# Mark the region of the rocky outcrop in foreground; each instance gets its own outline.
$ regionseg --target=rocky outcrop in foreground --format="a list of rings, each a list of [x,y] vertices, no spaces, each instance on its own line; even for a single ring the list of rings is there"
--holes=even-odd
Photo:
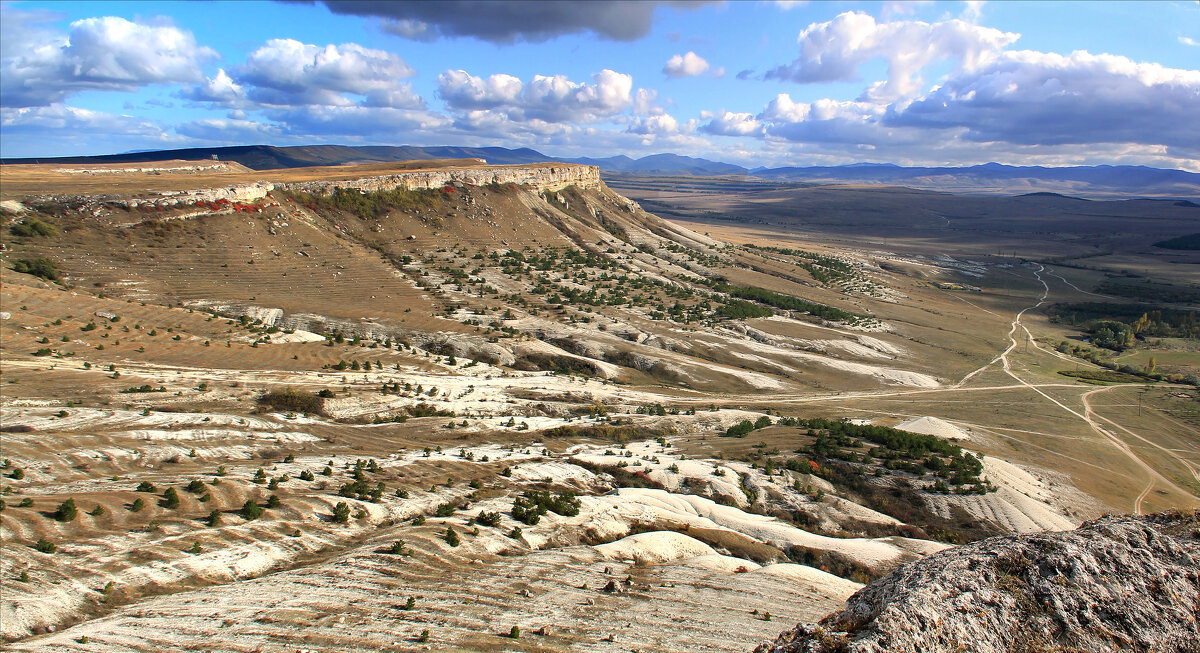
[[[899,653],[969,651],[979,653],[1010,652],[1151,651],[1158,653],[1200,652],[1200,512],[1104,517],[1072,531],[992,538],[940,552],[900,568],[849,597],[845,610],[827,616],[818,624],[802,624],[757,647],[754,653]]]

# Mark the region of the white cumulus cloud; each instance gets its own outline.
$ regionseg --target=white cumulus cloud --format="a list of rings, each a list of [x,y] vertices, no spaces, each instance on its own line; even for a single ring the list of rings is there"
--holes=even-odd
[[[704,59],[690,51],[683,55],[676,54],[667,61],[663,68],[663,73],[672,78],[677,78],[697,76],[705,72],[709,67],[709,63]]]
[[[399,80],[415,75],[414,70],[399,56],[386,51],[366,48],[354,43],[321,46],[303,43],[293,39],[271,39],[248,56],[246,63],[235,70],[235,80],[249,88],[250,98],[263,104],[287,106],[300,105],[348,106],[355,103],[346,94],[372,96],[372,104],[380,106],[412,107],[420,104]]]
[[[678,121],[669,114],[663,113],[655,115],[642,117],[637,118],[627,129],[628,133],[647,135],[667,135],[674,134],[680,131],[680,127]]]
[[[198,45],[191,33],[170,25],[152,25],[133,22],[114,16],[80,19],[72,23],[67,34],[54,36],[21,49],[6,47],[4,60],[0,64],[0,94],[4,106],[22,107],[43,106],[62,101],[70,94],[90,90],[128,91],[150,84],[195,82],[203,79],[201,64],[218,56],[211,48]],[[10,21],[12,11],[6,11],[2,36],[4,40],[21,41],[24,37],[9,30],[21,28],[22,20]]]
[[[713,135],[734,136],[744,136],[761,135],[763,125],[750,113],[739,113],[722,110],[714,114],[709,121],[700,127],[700,131]]]
[[[563,75],[535,75],[527,84],[512,75],[499,74],[481,78],[462,70],[447,71],[438,76],[438,94],[452,111],[458,112],[460,119],[474,125],[481,121],[490,122],[498,119],[470,112],[489,111],[515,122],[585,123],[609,120],[633,106],[633,81],[630,75],[606,69],[592,75],[592,83],[573,81]]]
[[[524,85],[518,77],[505,74],[495,74],[485,78],[473,76],[463,70],[448,70],[438,76],[438,94],[451,108],[471,110],[488,109],[505,106],[513,106],[519,102]]]
[[[914,21],[877,22],[873,16],[859,12],[844,12],[828,22],[810,24],[798,37],[800,56],[791,63],[769,70],[767,78],[806,83],[849,81],[858,79],[858,67],[876,58],[883,58],[888,64],[888,80],[873,85],[863,97],[883,102],[917,92],[922,82],[920,71],[933,62],[955,59],[963,69],[973,69],[1018,39],[1020,35],[979,26],[957,19],[934,23]]]
[[[1200,70],[1175,69],[1152,63],[1137,63],[1125,57],[1079,51],[1066,55],[1029,51],[1008,52],[977,70],[952,76],[944,84],[908,105],[889,110],[887,124],[928,128],[964,128],[970,140],[1046,145],[1073,143],[1135,143],[1200,149]]]

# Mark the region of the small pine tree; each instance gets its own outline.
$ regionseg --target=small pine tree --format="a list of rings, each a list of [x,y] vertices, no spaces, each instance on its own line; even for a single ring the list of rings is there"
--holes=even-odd
[[[216,527],[220,525],[222,521],[222,512],[218,509],[213,509],[209,514],[207,518],[207,523],[209,527]]]
[[[164,493],[164,497],[163,506],[168,509],[177,509],[180,504],[180,498],[174,487],[167,489]]]
[[[398,540],[393,543],[388,552],[393,555],[402,555],[404,552],[404,541]]]
[[[49,541],[44,538],[39,538],[34,545],[35,550],[48,554],[52,554],[57,550],[57,546],[52,542]]]
[[[281,502],[278,496],[272,493],[268,498],[266,508],[272,509],[280,507]]]
[[[458,535],[451,526],[447,526],[444,536],[446,542],[452,547],[456,547],[460,545],[460,539]]]
[[[416,607],[416,602],[415,597],[409,596],[404,607],[405,610],[412,610]]]
[[[147,481],[142,481],[135,490],[138,492],[153,493],[157,492],[157,488],[151,483]]]
[[[429,630],[423,630],[420,634],[417,640],[420,643],[424,643],[429,642],[430,636]]]
[[[518,626],[514,625],[510,630],[509,634],[509,638],[514,639],[518,639],[520,636],[520,630]]]
[[[68,522],[74,520],[77,515],[77,508],[73,499],[69,498],[61,503],[56,510],[55,517],[59,522]]]
[[[253,499],[247,499],[241,509],[240,513],[243,518],[247,520],[252,520],[256,519],[262,515],[264,511],[262,507],[258,505]]]
[[[129,510],[132,512],[139,512],[145,508],[145,501],[141,498],[136,498],[130,506]]]
[[[198,554],[203,552],[203,549],[198,541],[194,541],[190,549],[189,548],[189,553],[194,554]]]
[[[346,502],[338,502],[335,506],[333,514],[334,520],[337,523],[344,523],[348,522],[350,514],[350,508]]]

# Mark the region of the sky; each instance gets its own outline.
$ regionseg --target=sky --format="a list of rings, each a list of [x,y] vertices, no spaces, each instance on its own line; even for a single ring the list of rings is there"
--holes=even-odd
[[[641,155],[669,152],[756,167],[894,163],[904,165],[1144,165],[1200,172],[1200,2],[651,2],[442,0],[397,2],[304,0],[281,2],[116,2],[0,1],[0,156],[43,157],[247,144],[439,145],[529,147],[554,157]]]

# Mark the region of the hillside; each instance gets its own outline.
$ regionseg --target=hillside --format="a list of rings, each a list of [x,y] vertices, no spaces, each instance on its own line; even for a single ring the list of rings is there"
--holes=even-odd
[[[13,651],[236,650],[244,641],[287,650],[700,650],[738,651],[777,634],[780,623],[815,622],[869,582],[934,553],[1000,534],[1065,530],[1112,509],[1139,511],[1197,506],[1193,399],[1176,362],[1163,359],[1161,381],[1089,385],[1057,372],[1098,366],[1053,347],[1068,331],[1039,311],[1046,302],[1078,298],[1090,278],[1077,271],[988,253],[947,256],[933,239],[886,249],[836,243],[763,223],[667,221],[609,187],[595,166],[559,163],[492,166],[469,158],[254,170],[236,163],[203,159],[149,164],[23,165],[4,169],[0,300],[0,486],[0,636]],[[833,217],[845,223],[862,196],[850,192]],[[1027,207],[1079,200],[1020,197]],[[839,190],[819,190],[832,207]]]

